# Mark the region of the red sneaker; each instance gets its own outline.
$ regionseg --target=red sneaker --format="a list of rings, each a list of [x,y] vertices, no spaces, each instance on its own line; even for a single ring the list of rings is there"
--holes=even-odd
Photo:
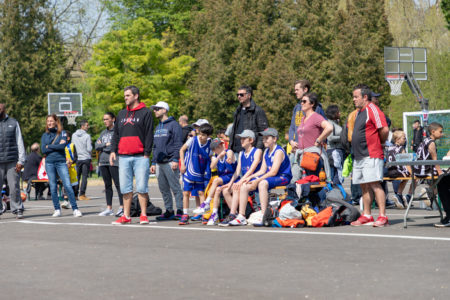
[[[179,222],[179,225],[188,225],[189,223],[189,215],[187,214],[183,214]]]
[[[386,216],[382,216],[380,215],[377,219],[375,223],[374,222],[373,227],[382,227],[390,225],[388,223],[388,218]]]
[[[141,215],[140,218],[140,224],[142,225],[149,224],[149,221],[146,215]]]
[[[118,225],[131,224],[131,218],[126,218],[124,215],[122,216],[118,219],[116,221],[112,222],[112,225]]]
[[[374,221],[373,216],[369,216],[371,217],[369,218],[363,215],[361,215],[357,220],[351,223],[351,226],[359,226],[366,225],[370,226],[374,224]]]

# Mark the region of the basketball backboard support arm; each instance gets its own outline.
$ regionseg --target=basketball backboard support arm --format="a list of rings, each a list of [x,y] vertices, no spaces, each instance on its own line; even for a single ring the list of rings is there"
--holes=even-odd
[[[417,99],[421,106],[422,111],[423,115],[424,128],[426,129],[428,125],[428,118],[429,100],[425,98],[424,97],[420,88],[412,72],[406,72],[405,75],[405,81],[407,82],[408,86]]]

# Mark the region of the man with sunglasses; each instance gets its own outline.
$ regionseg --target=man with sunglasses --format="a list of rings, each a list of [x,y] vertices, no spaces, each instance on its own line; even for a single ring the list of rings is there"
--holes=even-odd
[[[240,104],[234,113],[232,130],[230,136],[229,149],[233,150],[234,153],[239,153],[243,149],[240,143],[240,138],[236,136],[245,130],[248,129],[253,131],[257,137],[255,147],[262,149],[264,148],[261,136],[258,136],[257,133],[262,131],[269,127],[268,121],[264,110],[253,101],[252,96],[252,88],[249,86],[242,86],[238,89],[237,96]]]
[[[165,102],[161,101],[151,107],[156,117],[160,121],[156,128],[154,135],[153,152],[152,165],[150,169],[150,173],[156,173],[159,188],[162,195],[166,211],[155,219],[160,220],[171,220],[176,217],[174,212],[172,192],[175,198],[177,209],[177,215],[181,216],[183,213],[183,197],[180,182],[179,183],[180,174],[178,166],[180,149],[182,145],[183,136],[181,127],[172,116],[168,117],[169,105]]]

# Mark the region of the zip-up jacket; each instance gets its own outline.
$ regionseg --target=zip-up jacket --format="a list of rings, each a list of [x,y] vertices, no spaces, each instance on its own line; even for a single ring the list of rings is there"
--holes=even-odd
[[[153,119],[152,112],[148,109],[144,103],[139,103],[139,105],[133,109],[127,108],[120,111],[117,116],[111,147],[111,152],[117,153],[120,155],[143,155],[150,156],[152,150],[153,138]]]
[[[91,156],[92,148],[92,144],[90,135],[84,130],[83,129],[79,129],[73,134],[72,138],[72,142],[75,146],[76,150],[77,150],[78,158],[80,161],[85,160],[89,160],[93,157]]]
[[[243,120],[241,120],[241,115],[242,105],[239,105],[234,114],[234,117],[232,131],[230,136],[229,149],[233,150],[235,153],[239,153],[242,149],[240,142],[236,142],[236,138],[239,139],[235,135],[239,133],[235,131],[239,128],[239,123],[243,121],[243,130],[247,129],[251,130],[255,133],[256,139],[255,143],[255,147],[262,149],[264,148],[262,137],[258,133],[263,131],[269,127],[268,120],[265,113],[263,109],[259,106],[251,99],[250,103],[250,107],[246,108],[246,118]]]
[[[112,128],[103,130],[100,135],[95,144],[95,149],[100,152],[99,159],[98,161],[100,166],[108,166],[110,165],[109,161],[111,150],[111,144],[113,136],[114,132],[114,127]],[[111,143],[109,145],[105,145],[109,143]]]
[[[182,145],[182,129],[178,122],[171,116],[166,121],[160,122],[156,128],[154,135],[153,153],[152,164],[161,163],[174,162],[178,162],[179,158],[179,152]]]
[[[26,156],[25,155],[25,150],[22,136],[19,124],[15,119],[10,117],[6,113],[4,118],[0,120],[0,163],[13,162],[17,162],[24,166]]]
[[[46,156],[46,163],[66,162],[65,148],[67,144],[67,133],[63,130],[58,137],[56,128],[51,128],[48,133],[46,132],[42,135],[41,140],[41,153]],[[60,142],[63,141],[63,143]]]

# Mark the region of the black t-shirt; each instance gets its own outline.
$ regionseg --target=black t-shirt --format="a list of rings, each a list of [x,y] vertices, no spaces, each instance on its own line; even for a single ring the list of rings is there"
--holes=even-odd
[[[246,108],[242,108],[240,112],[239,122],[236,127],[235,134],[236,135],[242,133],[244,130],[244,119],[245,121],[247,111]],[[242,149],[240,138],[235,136],[235,143],[236,149]]]
[[[182,127],[182,144],[185,144],[188,138],[189,133],[193,130],[193,127],[190,125],[186,125],[188,126]]]

